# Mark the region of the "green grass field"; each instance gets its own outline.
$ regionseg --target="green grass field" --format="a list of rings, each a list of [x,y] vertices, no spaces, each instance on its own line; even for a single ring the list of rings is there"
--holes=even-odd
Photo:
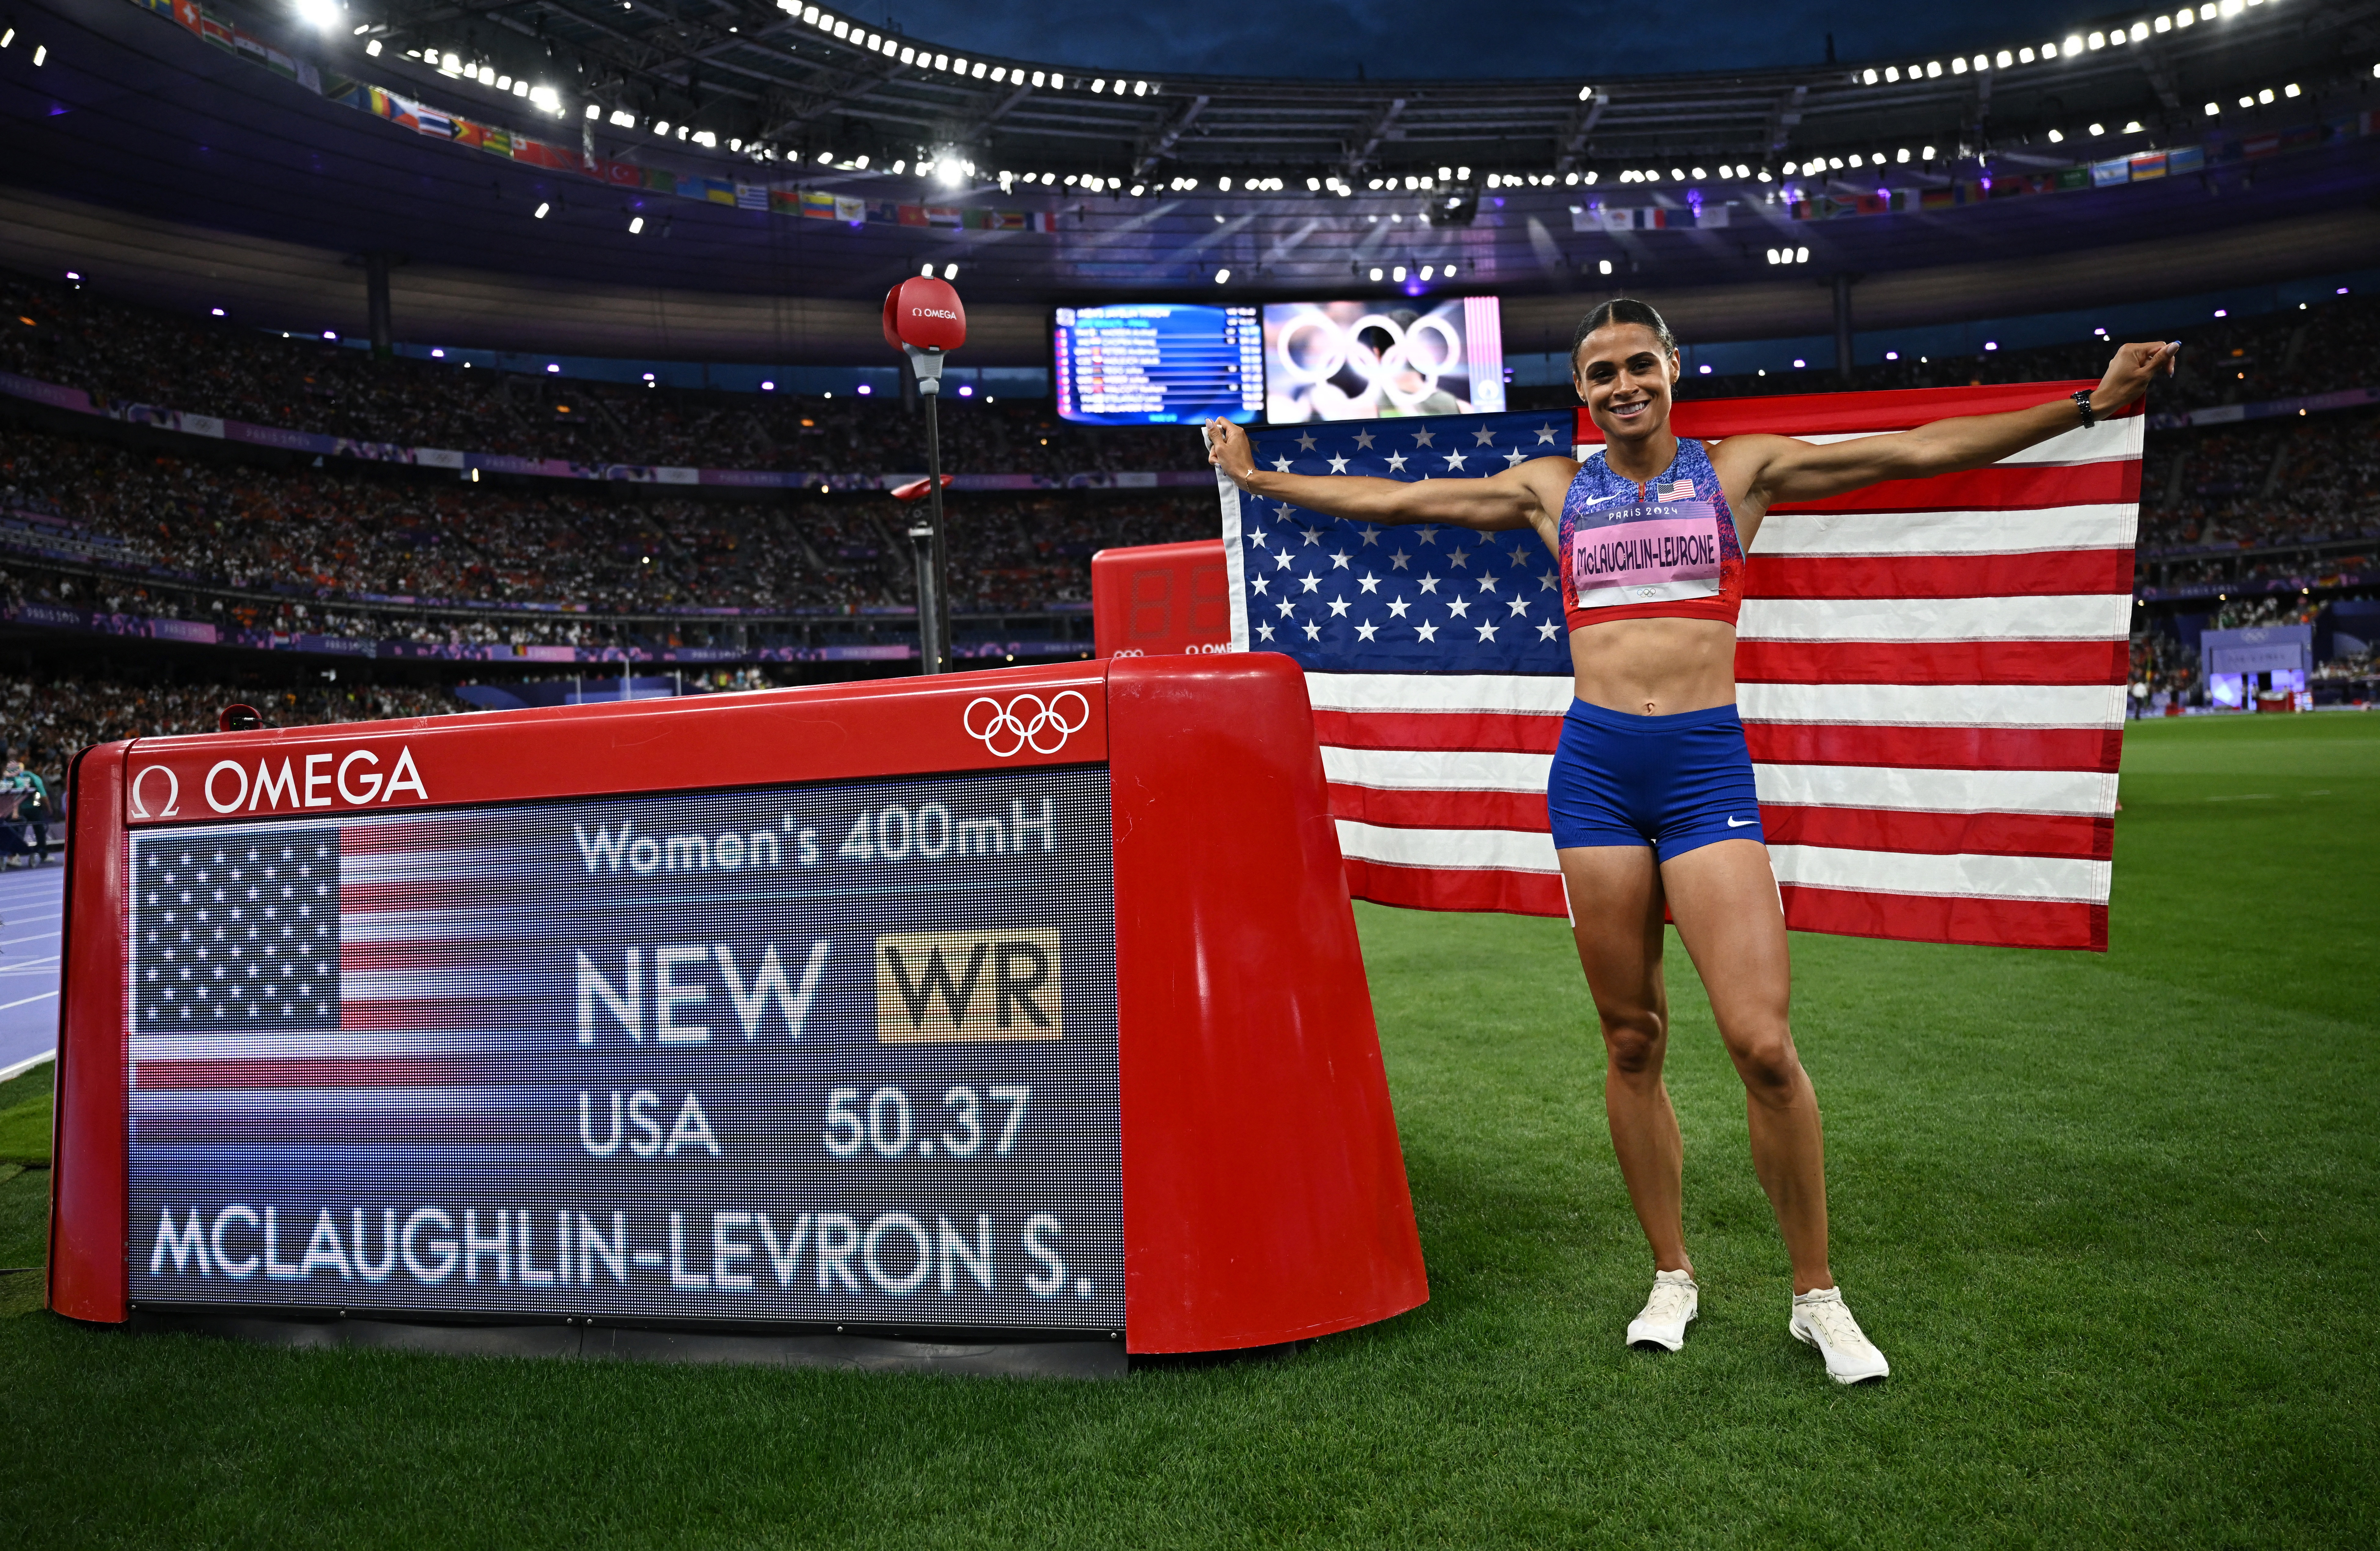
[[[2048,954],[1797,938],[1797,1032],[1828,1118],[1838,1275],[1895,1369],[1888,1386],[1841,1390],[1786,1332],[1788,1267],[1748,1164],[1741,1097],[1682,953],[1673,955],[1672,1088],[1687,1137],[1689,1219],[1705,1313],[1683,1353],[1648,1356],[1620,1345],[1650,1275],[1602,1130],[1599,1046],[1560,923],[1359,911],[1433,1288],[1424,1309],[1278,1361],[1150,1371],[1108,1385],[285,1351],[83,1328],[40,1312],[32,1276],[0,1283],[0,1545],[2357,1545],[2380,1538],[2380,717],[2340,715],[2153,722],[2128,739],[2110,954]],[[33,1265],[42,1252],[45,1169],[0,1181],[0,1265]],[[46,1072],[0,1089],[0,1141],[45,1134]]]

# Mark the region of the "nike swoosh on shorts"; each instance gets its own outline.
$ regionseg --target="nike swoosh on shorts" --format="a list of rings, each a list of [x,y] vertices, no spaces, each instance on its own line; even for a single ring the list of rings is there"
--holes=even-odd
[[[1756,821],[1752,819],[1739,819],[1730,817],[1726,820],[1730,829],[1751,826]]]

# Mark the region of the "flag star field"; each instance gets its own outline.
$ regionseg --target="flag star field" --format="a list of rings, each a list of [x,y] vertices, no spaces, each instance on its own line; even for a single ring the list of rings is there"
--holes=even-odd
[[[1382,526],[1341,520],[1232,490],[1239,520],[1225,530],[1244,579],[1250,648],[1285,652],[1311,672],[1558,673],[1568,672],[1569,651],[1555,561],[1533,529],[1485,534],[1445,525]],[[1571,416],[1560,411],[1519,414],[1330,422],[1255,430],[1251,440],[1259,466],[1295,474],[1370,476],[1405,480],[1479,478],[1540,456],[1572,454]]]

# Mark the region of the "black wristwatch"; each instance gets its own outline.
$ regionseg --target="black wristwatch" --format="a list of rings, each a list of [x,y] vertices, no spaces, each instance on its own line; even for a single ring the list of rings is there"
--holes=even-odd
[[[2075,405],[2082,424],[2085,429],[2095,426],[2097,418],[2091,405],[2091,393],[2086,390],[2075,392],[2070,397]]]

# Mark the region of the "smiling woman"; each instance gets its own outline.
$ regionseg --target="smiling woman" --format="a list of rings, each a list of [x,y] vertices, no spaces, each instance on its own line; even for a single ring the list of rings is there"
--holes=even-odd
[[[1540,456],[1488,478],[1415,480],[1300,475],[1259,469],[1240,427],[1209,422],[1210,460],[1245,491],[1337,517],[1382,524],[1442,523],[1486,532],[1533,528],[1557,557],[1576,691],[1552,763],[1547,801],[1576,941],[1607,1048],[1606,1105],[1616,1155],[1656,1265],[1655,1288],[1626,1339],[1676,1351],[1700,1311],[1683,1233],[1682,1138],[1662,1077],[1670,1022],[1660,961],[1666,914],[1701,972],[1721,1037],[1746,1091],[1753,1158],[1793,1264],[1792,1334],[1822,1352],[1829,1375],[1841,1384],[1883,1378],[1889,1365],[1846,1308],[1830,1267],[1823,1148],[1817,1102],[1789,1027],[1790,966],[1782,904],[1768,849],[1733,676],[1745,554],[1772,504],[1817,501],[1884,481],[1979,468],[2128,406],[2173,364],[2177,345],[2141,344],[2119,348],[2097,389],[2010,413],[1948,418],[1907,431],[1822,443],[1750,433],[1710,442],[1674,434],[1670,410],[1681,367],[1678,341],[1654,307],[1623,297],[1597,305],[1579,323],[1572,350],[1572,385],[1605,445],[1585,458]]]

